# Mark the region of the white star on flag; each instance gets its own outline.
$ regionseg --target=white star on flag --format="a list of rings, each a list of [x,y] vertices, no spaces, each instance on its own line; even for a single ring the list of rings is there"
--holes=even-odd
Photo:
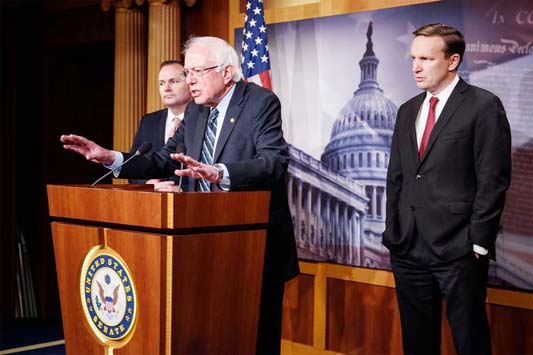
[[[243,33],[242,56],[242,68],[244,76],[247,81],[252,82],[272,90],[270,74],[270,65],[268,49],[267,31],[267,27],[264,21],[264,9],[262,0],[248,0],[246,4],[246,12]]]

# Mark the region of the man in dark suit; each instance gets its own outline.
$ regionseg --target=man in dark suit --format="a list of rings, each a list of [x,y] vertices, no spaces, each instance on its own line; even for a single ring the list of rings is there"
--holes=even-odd
[[[120,177],[139,178],[164,175],[175,171],[178,175],[189,177],[189,191],[230,190],[271,190],[270,213],[267,232],[257,344],[257,354],[280,354],[281,314],[285,281],[297,275],[298,267],[295,240],[284,178],[289,161],[288,147],[283,137],[280,102],[274,93],[251,83],[244,83],[237,53],[229,44],[220,39],[212,37],[191,38],[185,46],[185,77],[194,101],[187,106],[184,119],[176,133],[162,149],[151,154],[137,157],[121,168]],[[61,137],[64,147],[84,155],[87,159],[113,168],[131,155],[107,150],[80,136],[70,135]],[[173,153],[182,143],[187,149],[187,155]],[[179,171],[180,163],[186,164],[186,168]]]
[[[152,145],[152,151],[156,151],[162,148],[168,139],[173,136],[177,128],[183,119],[185,108],[192,98],[190,94],[188,86],[183,75],[183,63],[175,60],[168,60],[161,63],[158,78],[160,97],[165,109],[146,114],[142,117],[129,153],[133,155],[144,142],[150,142]],[[152,179],[148,180],[138,179],[132,179],[128,181],[131,183],[144,183],[153,184],[156,191],[173,191],[177,193],[179,178],[172,174],[168,179]]]
[[[387,179],[387,215],[383,243],[390,250],[391,264],[394,275],[401,320],[404,352],[408,354],[440,354],[440,345],[442,296],[446,301],[446,310],[456,349],[458,354],[487,354],[491,352],[490,336],[485,304],[489,257],[494,257],[495,243],[507,189],[510,183],[511,159],[511,140],[509,124],[501,101],[490,92],[467,84],[456,74],[465,50],[465,39],[457,29],[443,24],[430,24],[416,30],[411,49],[412,67],[416,84],[424,92],[403,104],[399,109],[391,146],[391,153]]]

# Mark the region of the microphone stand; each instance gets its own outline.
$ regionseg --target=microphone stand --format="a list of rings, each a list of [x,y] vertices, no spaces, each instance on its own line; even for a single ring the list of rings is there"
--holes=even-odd
[[[94,182],[89,186],[94,187],[95,185],[106,177],[118,170],[120,168],[136,156],[140,155],[140,153],[138,150],[137,152],[121,164],[116,168],[112,170],[111,170]]]
[[[179,154],[185,154],[186,152],[186,148],[183,142],[181,142],[177,145],[176,149],[176,153]],[[178,186],[179,191],[181,191],[181,188],[183,176],[180,175],[179,179]],[[180,161],[180,170],[183,170],[183,162]]]
[[[112,173],[116,171],[136,156],[145,154],[146,153],[150,151],[153,145],[149,142],[144,142],[146,143],[143,143],[135,153],[135,154],[126,160],[116,168],[111,170],[107,173],[105,174],[97,180],[92,184],[89,186],[93,187],[99,182],[103,179],[108,176]]]
[[[178,189],[181,193],[181,188],[183,176],[180,176],[179,179],[178,185]],[[180,162],[180,170],[183,170],[183,164],[184,163]]]

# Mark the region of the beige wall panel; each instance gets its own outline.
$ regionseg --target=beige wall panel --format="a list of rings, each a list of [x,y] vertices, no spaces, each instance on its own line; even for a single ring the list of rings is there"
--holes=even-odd
[[[145,16],[138,8],[128,9],[117,6],[116,13],[115,66],[114,102],[114,133],[113,146],[116,151],[129,151],[137,128],[139,119],[146,111],[146,43],[145,39],[146,23]]]
[[[152,112],[163,108],[160,98],[158,87],[158,75],[161,62],[168,60],[177,60],[181,59],[181,12],[178,0],[174,0],[167,3],[163,3],[156,1],[149,1],[148,20],[148,59],[147,82],[147,102],[146,106],[147,112]]]

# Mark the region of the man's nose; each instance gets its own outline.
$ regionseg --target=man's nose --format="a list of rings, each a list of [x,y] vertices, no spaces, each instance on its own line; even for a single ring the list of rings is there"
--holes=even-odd
[[[187,85],[189,85],[193,83],[195,79],[192,75],[187,75],[185,81]]]
[[[413,60],[412,66],[412,70],[415,74],[416,73],[421,71],[421,67],[420,66],[419,61],[415,60]]]

